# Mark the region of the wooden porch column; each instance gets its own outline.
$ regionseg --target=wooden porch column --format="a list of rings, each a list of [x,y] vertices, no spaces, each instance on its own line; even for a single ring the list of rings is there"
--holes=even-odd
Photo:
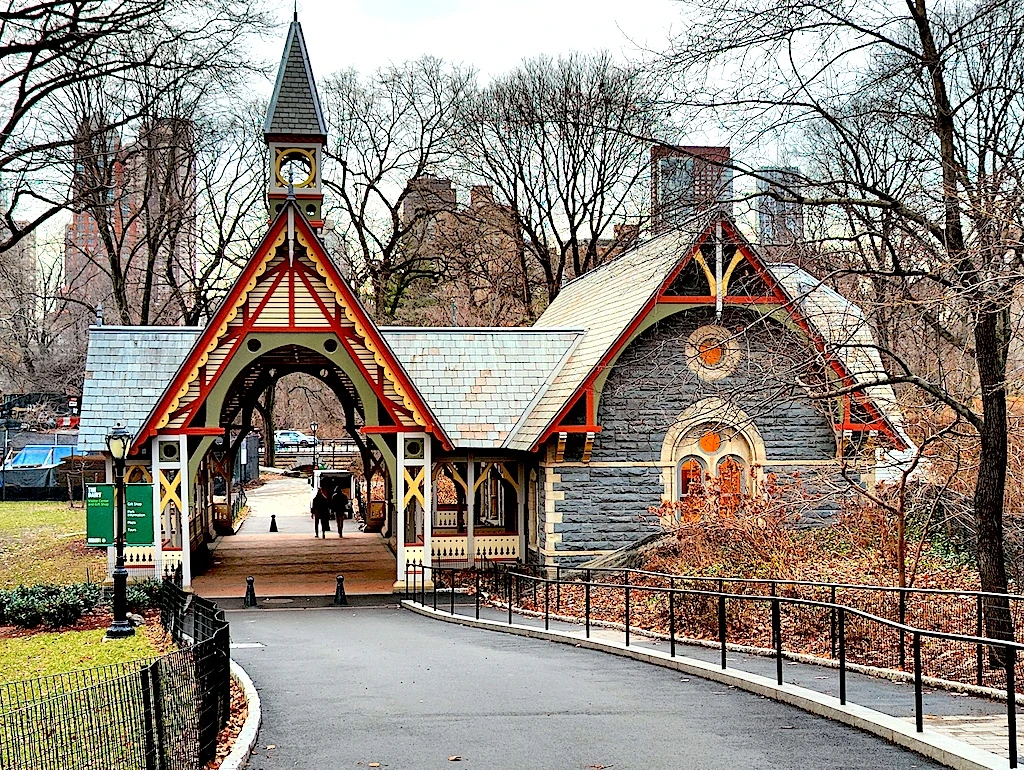
[[[472,454],[467,454],[467,554],[470,565],[475,567],[476,557],[474,537],[475,509],[475,483],[476,479],[475,468],[475,462]]]
[[[189,470],[188,439],[187,435],[180,435],[178,439],[179,443],[179,474],[180,482],[179,493],[181,501],[180,520],[180,529],[182,541],[182,565],[183,587],[188,588],[191,584],[191,557],[190,509],[190,493],[192,484]]]
[[[519,561],[525,563],[528,524],[527,507],[528,498],[525,487],[525,464],[521,461],[517,463],[518,467],[517,478],[518,482],[517,495],[517,517],[519,533]]]
[[[163,576],[162,544],[163,536],[163,513],[161,505],[160,463],[159,454],[159,436],[154,436],[150,442],[152,489],[154,540],[154,576],[156,580],[161,580]]]
[[[433,487],[432,444],[430,434],[422,434],[423,448],[423,498],[425,506],[424,517],[424,564],[428,566],[432,565],[431,541],[432,533],[432,523],[434,514],[433,495]],[[434,576],[431,574],[431,582]]]
[[[405,442],[403,434],[397,434],[396,439],[396,465],[395,482],[393,486],[395,493],[395,516],[397,520],[397,568],[396,587],[400,583],[404,589],[406,557],[405,553],[406,533],[406,510],[403,502],[405,494]],[[368,488],[368,500],[371,493]]]

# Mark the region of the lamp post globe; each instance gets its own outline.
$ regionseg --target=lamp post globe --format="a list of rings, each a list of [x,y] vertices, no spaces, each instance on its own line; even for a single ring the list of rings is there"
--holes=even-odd
[[[127,576],[124,555],[126,521],[125,504],[125,462],[131,447],[132,435],[118,422],[106,437],[107,450],[111,453],[114,475],[116,508],[115,515],[115,537],[116,559],[112,575],[113,583],[113,620],[105,635],[114,639],[133,636],[136,632],[127,617],[127,602],[126,598]]]
[[[317,468],[317,432],[319,425],[317,421],[311,422],[310,427],[313,439],[312,460],[313,473],[315,475]]]

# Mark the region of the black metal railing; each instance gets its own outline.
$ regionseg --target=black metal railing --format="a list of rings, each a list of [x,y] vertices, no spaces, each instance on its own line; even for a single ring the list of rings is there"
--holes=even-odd
[[[825,618],[836,651],[840,705],[847,704],[847,672],[854,658],[884,638],[908,639],[914,688],[914,712],[917,732],[924,731],[924,679],[943,672],[929,670],[941,656],[971,657],[987,663],[988,682],[998,686],[1006,700],[1010,768],[1017,768],[1016,689],[1016,664],[1024,659],[1024,644],[972,634],[958,634],[912,626],[841,603],[781,595],[777,585],[775,593],[736,593],[725,589],[725,584],[698,588],[676,585],[671,575],[669,585],[651,585],[637,580],[642,571],[616,570],[624,576],[621,582],[593,579],[595,570],[576,570],[583,580],[565,580],[561,569],[553,577],[531,574],[511,566],[475,577],[475,617],[479,619],[482,594],[506,607],[508,625],[513,624],[515,610],[531,611],[543,616],[545,630],[550,627],[552,615],[581,622],[588,639],[595,619],[622,627],[627,648],[634,632],[659,633],[666,627],[670,657],[675,657],[679,642],[712,638],[718,645],[722,670],[727,668],[730,643],[736,641],[737,621],[757,616],[764,638],[752,640],[747,627],[741,641],[767,649],[776,660],[776,683],[784,685],[783,658],[795,651],[789,641],[804,638],[797,632],[813,617]],[[455,615],[455,591],[459,571],[406,562],[407,600]],[[599,597],[603,611],[595,613],[594,604]],[[938,651],[939,655],[925,656],[928,650]]]
[[[230,717],[230,630],[222,612],[214,603],[185,593],[171,580],[165,580],[161,590],[161,623],[179,649],[160,657],[0,685],[0,766],[6,770],[106,770],[113,767],[134,770],[197,770],[216,757],[217,736]]]

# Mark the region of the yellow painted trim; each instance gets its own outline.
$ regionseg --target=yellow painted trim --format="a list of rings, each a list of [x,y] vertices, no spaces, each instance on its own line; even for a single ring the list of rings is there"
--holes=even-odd
[[[359,321],[354,310],[346,300],[338,285],[331,278],[322,262],[301,232],[297,232],[298,241],[307,248],[307,253],[316,268],[317,272],[324,278],[329,290],[333,293],[339,306],[343,308],[347,319],[353,324],[356,333],[363,341],[364,346],[371,352],[376,363],[382,368],[385,377],[391,384],[396,393],[411,414],[416,424],[422,427],[426,427],[426,421],[423,415],[417,410],[413,401],[400,383],[395,373],[390,367],[371,338],[366,329]]]
[[[168,479],[164,470],[160,470],[159,473],[161,489],[161,494],[160,513],[164,511],[169,503],[174,503],[179,511],[182,510],[182,505],[178,490],[180,489],[181,474],[179,471],[173,480]]]
[[[425,510],[427,509],[426,501],[421,488],[425,475],[425,466],[421,466],[415,478],[409,472],[408,468],[403,468],[403,472],[407,483],[407,490],[403,502],[403,509],[407,506],[413,497],[419,501]]]
[[[695,261],[700,265],[709,283],[710,293],[709,291],[709,296],[717,296],[717,283],[714,275],[707,264],[699,250],[694,255]]]
[[[192,384],[198,377],[200,368],[207,363],[210,353],[217,349],[231,322],[235,320],[241,307],[247,302],[250,293],[258,282],[259,277],[264,274],[278,247],[283,244],[287,236],[287,230],[283,230],[268,248],[252,277],[248,280],[244,289],[240,294],[238,300],[218,328],[210,342],[191,370],[184,383],[164,413],[156,423],[156,429],[159,430],[167,426],[171,415],[177,411],[181,400],[188,392]]]
[[[743,254],[737,249],[737,251],[730,263],[723,277],[722,286],[722,295],[725,296],[728,292],[728,287],[732,273],[738,265],[738,264],[744,260]]]

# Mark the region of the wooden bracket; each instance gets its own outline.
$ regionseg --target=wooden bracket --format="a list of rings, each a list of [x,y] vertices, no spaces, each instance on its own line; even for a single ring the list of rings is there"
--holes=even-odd
[[[593,432],[588,432],[586,435],[582,457],[582,463],[590,463],[591,455],[596,434]]]
[[[555,462],[563,462],[565,450],[567,439],[567,432],[559,432],[555,455]]]

